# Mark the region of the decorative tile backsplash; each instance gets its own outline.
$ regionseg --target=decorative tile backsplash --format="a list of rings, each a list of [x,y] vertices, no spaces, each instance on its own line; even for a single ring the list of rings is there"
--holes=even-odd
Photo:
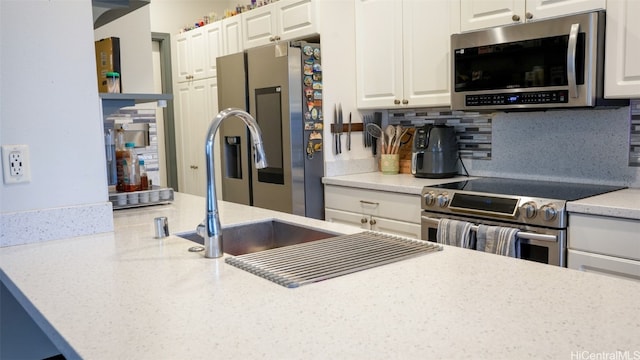
[[[432,112],[428,110],[390,110],[388,121],[392,124],[421,125],[431,123],[443,123],[455,126],[458,134],[461,157],[466,158],[464,164],[471,175],[588,183],[610,184],[640,187],[640,99],[636,99],[627,107],[604,109],[552,110],[545,111],[481,114],[450,111]]]
[[[630,124],[629,147],[629,166],[640,166],[640,100],[632,100],[630,106]]]
[[[457,135],[460,155],[462,158],[490,160],[492,156],[492,114],[483,114],[458,111],[437,111],[415,110],[405,110],[401,111],[389,111],[389,124],[397,124],[417,126],[428,124],[444,124],[455,127]]]

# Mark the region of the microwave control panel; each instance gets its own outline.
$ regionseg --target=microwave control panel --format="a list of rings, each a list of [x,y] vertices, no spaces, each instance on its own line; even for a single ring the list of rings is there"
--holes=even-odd
[[[568,90],[558,90],[556,91],[545,91],[509,93],[490,94],[468,95],[465,96],[465,100],[466,106],[506,105],[535,104],[543,104],[564,103],[568,102]]]

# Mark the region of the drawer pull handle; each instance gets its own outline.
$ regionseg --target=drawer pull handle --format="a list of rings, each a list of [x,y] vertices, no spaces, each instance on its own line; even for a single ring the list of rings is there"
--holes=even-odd
[[[362,204],[378,206],[380,204],[377,202],[373,202],[364,200],[360,200],[361,205]]]

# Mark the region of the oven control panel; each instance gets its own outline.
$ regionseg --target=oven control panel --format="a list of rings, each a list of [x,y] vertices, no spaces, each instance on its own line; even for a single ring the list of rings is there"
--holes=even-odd
[[[471,217],[492,220],[508,220],[512,222],[556,228],[565,228],[567,224],[565,207],[567,201],[548,199],[514,196],[490,194],[467,191],[460,191],[445,189],[425,187],[422,192],[421,209],[446,214],[467,215]]]

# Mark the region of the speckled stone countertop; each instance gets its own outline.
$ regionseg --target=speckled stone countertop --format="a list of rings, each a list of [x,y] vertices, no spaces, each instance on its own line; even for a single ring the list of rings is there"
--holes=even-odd
[[[437,179],[417,178],[409,174],[404,174],[386,175],[380,172],[370,172],[357,174],[327,177],[322,178],[323,184],[354,187],[367,189],[420,195],[424,186],[428,186],[470,179],[470,177],[459,176],[451,178]]]
[[[430,254],[290,290],[224,263],[224,259],[204,259],[201,254],[186,251],[194,244],[174,235],[159,240],[153,237],[153,217],[167,215],[171,233],[192,230],[203,218],[205,199],[177,193],[173,204],[116,211],[114,215],[115,232],[0,249],[0,279],[68,359],[79,357],[89,359],[435,359],[569,359],[603,352],[640,351],[640,283],[452,247]],[[360,229],[254,208],[221,202],[222,225],[276,218],[345,233],[359,233]]]
[[[630,188],[588,198],[567,203],[567,210],[571,212],[616,217],[640,220],[640,189],[636,188]]]

